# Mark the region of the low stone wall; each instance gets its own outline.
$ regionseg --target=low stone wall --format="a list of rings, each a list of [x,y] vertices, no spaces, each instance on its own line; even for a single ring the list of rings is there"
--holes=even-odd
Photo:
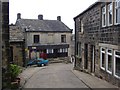
[[[51,63],[70,63],[70,57],[61,57],[57,58],[48,58],[50,64]]]

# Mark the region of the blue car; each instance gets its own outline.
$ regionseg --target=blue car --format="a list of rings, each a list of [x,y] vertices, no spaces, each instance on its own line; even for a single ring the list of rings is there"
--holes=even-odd
[[[30,60],[27,64],[27,66],[35,65],[39,66],[43,66],[44,64],[44,66],[48,65],[48,60],[45,60],[41,58],[36,58],[38,59]]]

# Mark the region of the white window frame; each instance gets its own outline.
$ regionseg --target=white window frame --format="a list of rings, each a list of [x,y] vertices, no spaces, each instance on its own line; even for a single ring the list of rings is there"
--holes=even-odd
[[[67,49],[66,47],[65,52],[68,52],[68,48]]]
[[[108,56],[109,54],[112,58],[112,49],[107,49],[106,58],[106,71],[111,74],[112,74],[112,69],[111,71],[109,70],[108,69]],[[111,53],[107,51],[110,50],[111,50]],[[112,66],[112,61],[111,63],[111,68]]]
[[[105,6],[103,7],[102,8],[102,27],[106,27],[106,6]],[[104,23],[104,14],[105,16],[105,26]],[[104,13],[103,10],[103,9],[105,9]]]
[[[79,22],[81,22],[80,25],[81,23],[81,28],[80,32],[83,33],[84,29],[84,25],[82,20]]]
[[[115,19],[114,23],[115,21],[115,25],[120,24],[120,21],[119,19],[117,23],[116,20],[117,20],[116,13],[116,9],[119,10],[120,10],[120,6],[119,3],[120,5],[120,0],[116,0],[115,3],[115,16],[114,14],[115,18],[114,21]],[[119,18],[120,19],[120,16],[118,16]]]
[[[103,70],[105,70],[105,67],[102,67],[102,53],[104,53],[106,57],[106,52],[105,54],[106,49],[102,47],[101,46],[100,53],[100,68]],[[105,51],[102,51],[102,49],[105,49]],[[104,60],[104,64],[105,66],[105,62]]]
[[[116,72],[116,57],[119,58],[120,58],[120,56],[115,54],[116,52],[120,52],[120,51],[115,50],[114,53],[114,75],[115,77],[120,79],[120,76],[119,76],[115,74]]]
[[[54,49],[47,49],[47,53],[50,54],[48,53],[53,53],[53,50]],[[51,50],[52,52],[48,52]]]
[[[62,53],[62,47],[60,50],[60,53]]]
[[[108,3],[108,10],[107,14],[108,18],[108,26],[114,25],[113,24],[113,5],[112,1],[109,5]],[[110,18],[109,20],[110,16],[109,13],[111,13],[112,17],[111,15],[111,20],[112,20],[110,24]]]
[[[65,48],[62,49],[64,54],[65,51]]]

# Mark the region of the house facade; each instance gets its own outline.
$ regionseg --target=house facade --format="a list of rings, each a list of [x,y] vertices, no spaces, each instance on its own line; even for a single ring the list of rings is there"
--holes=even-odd
[[[9,24],[9,29],[10,27],[9,32],[10,34],[9,35],[10,41],[9,39],[10,45],[10,62],[11,62],[15,64],[20,66],[24,66],[25,60],[25,45],[24,38],[23,34],[16,25],[11,24],[10,26]]]
[[[120,1],[118,0],[114,1],[116,2],[97,2],[92,5],[87,9],[80,14],[74,18],[75,24],[75,68],[89,73],[106,80],[111,83],[116,85],[120,87],[120,30],[119,32],[120,28]]]
[[[18,26],[21,31],[22,31],[24,35],[25,43],[26,58],[30,59],[37,58],[38,58],[41,52],[44,51],[47,55],[48,58],[52,58],[65,57],[69,57],[71,55],[71,51],[70,47],[71,47],[70,43],[71,43],[72,30],[65,25],[61,20],[61,17],[59,16],[58,15],[57,20],[45,20],[43,19],[43,15],[38,15],[38,19],[21,19],[21,15],[20,12],[17,16],[16,26]]]

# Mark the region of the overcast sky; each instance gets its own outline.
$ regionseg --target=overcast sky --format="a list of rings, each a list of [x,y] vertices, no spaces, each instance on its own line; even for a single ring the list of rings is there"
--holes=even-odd
[[[14,24],[16,20],[17,16],[17,13],[21,13],[21,17],[25,19],[37,19],[39,14],[43,14],[43,18],[45,19],[52,20],[56,20],[57,18],[57,16],[61,16],[61,18],[62,22],[66,24],[69,28],[74,29],[74,22],[73,18],[82,12],[86,9],[92,4],[96,2],[98,0],[9,0],[9,4],[10,8],[9,7],[10,11],[9,9],[10,14],[9,12],[10,18],[10,24],[12,23]]]

